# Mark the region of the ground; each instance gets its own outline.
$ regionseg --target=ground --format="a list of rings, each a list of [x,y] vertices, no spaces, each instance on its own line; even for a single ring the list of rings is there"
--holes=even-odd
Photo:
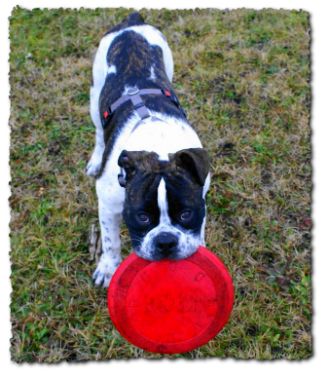
[[[198,133],[211,158],[212,183],[208,195],[207,247],[218,255],[231,273],[235,290],[235,303],[230,319],[220,334],[207,344],[182,356],[189,358],[210,356],[267,359],[285,358],[296,359],[309,357],[312,353],[311,320],[311,204],[310,85],[309,16],[306,12],[267,10],[257,11],[244,9],[235,11],[201,10],[190,11],[140,10],[147,22],[156,26],[165,34],[172,49],[175,62],[174,84],[189,120]],[[132,10],[122,9],[72,10],[59,9],[30,11],[15,7],[10,18],[11,151],[10,156],[12,193],[11,197],[12,327],[11,353],[13,361],[46,362],[96,360],[133,357],[155,358],[160,356],[135,347],[126,341],[114,328],[108,315],[105,289],[94,288],[91,279],[96,264],[88,252],[87,237],[90,226],[98,224],[97,203],[93,180],[85,175],[85,166],[93,149],[94,130],[89,114],[89,95],[92,61],[101,36]],[[127,257],[131,250],[127,229],[122,225],[123,255]]]

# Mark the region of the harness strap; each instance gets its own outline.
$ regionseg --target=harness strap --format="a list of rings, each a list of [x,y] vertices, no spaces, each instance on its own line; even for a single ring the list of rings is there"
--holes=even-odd
[[[131,101],[141,120],[150,117],[150,115],[140,95],[163,95],[170,98],[170,99],[179,109],[183,114],[186,118],[186,113],[179,102],[177,98],[173,98],[169,91],[164,91],[160,89],[139,89],[135,87],[128,90],[127,94],[122,96],[117,100],[101,114],[101,119],[103,128],[105,128],[115,111],[118,107],[127,101]]]

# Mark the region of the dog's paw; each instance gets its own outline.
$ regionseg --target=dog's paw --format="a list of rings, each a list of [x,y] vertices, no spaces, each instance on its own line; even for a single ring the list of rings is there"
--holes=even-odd
[[[122,260],[118,260],[120,261],[114,264],[107,259],[106,260],[107,257],[103,255],[92,277],[93,283],[94,281],[95,286],[102,287],[108,287],[110,283],[110,281],[121,261]]]
[[[111,280],[112,276],[109,272],[104,272],[97,268],[94,273],[92,279],[95,286],[100,287],[108,288]]]
[[[96,176],[99,172],[101,168],[102,160],[102,155],[93,153],[93,154],[86,167],[86,174],[89,176]]]
[[[86,174],[89,176],[95,177],[99,173],[101,166],[101,161],[99,164],[95,164],[90,160],[86,168]]]

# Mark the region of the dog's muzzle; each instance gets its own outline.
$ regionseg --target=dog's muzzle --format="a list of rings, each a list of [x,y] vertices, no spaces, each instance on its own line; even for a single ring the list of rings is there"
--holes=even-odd
[[[178,237],[171,233],[160,233],[154,240],[154,242],[155,252],[160,254],[166,257],[176,252],[177,251],[178,243]]]

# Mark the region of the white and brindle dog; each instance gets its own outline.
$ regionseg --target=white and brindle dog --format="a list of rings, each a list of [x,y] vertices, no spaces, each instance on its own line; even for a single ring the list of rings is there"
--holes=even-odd
[[[93,65],[93,84],[91,88],[91,116],[96,129],[96,142],[95,149],[87,166],[87,174],[96,178],[96,187],[99,203],[99,213],[102,242],[102,255],[93,276],[94,285],[108,287],[111,278],[121,261],[119,232],[122,215],[129,231],[133,248],[137,255],[147,260],[156,261],[164,258],[175,259],[183,259],[193,254],[200,245],[204,245],[205,218],[206,214],[205,198],[210,182],[208,154],[203,148],[197,135],[188,122],[172,86],[173,70],[173,60],[171,51],[163,34],[152,26],[146,24],[139,13],[132,13],[120,24],[112,29],[102,38]]]

